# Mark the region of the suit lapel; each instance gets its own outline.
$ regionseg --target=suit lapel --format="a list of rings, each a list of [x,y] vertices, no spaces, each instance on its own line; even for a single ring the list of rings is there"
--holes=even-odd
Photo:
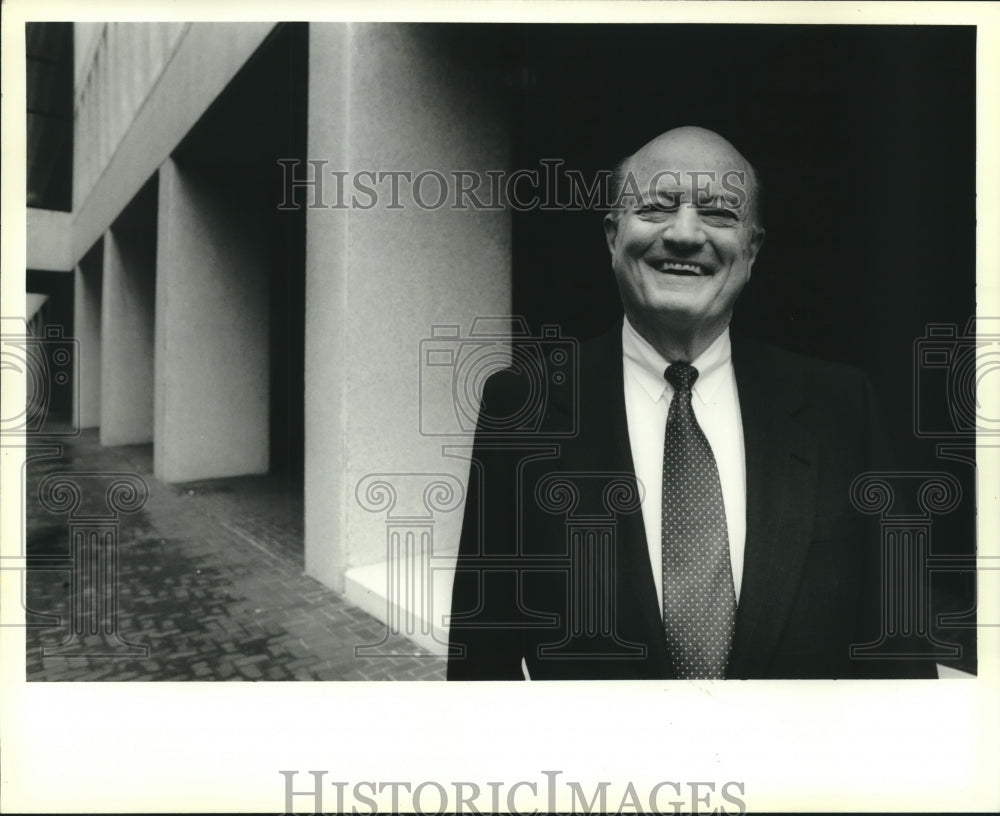
[[[612,331],[582,346],[581,384],[579,414],[581,421],[579,435],[567,445],[563,461],[569,469],[626,474],[634,481],[635,471],[631,451],[624,397],[621,331],[620,321]],[[620,627],[617,634],[627,639],[640,642],[647,647],[647,668],[653,676],[670,677],[672,672],[663,634],[662,622],[651,569],[641,509],[617,517],[616,532],[615,589]]]
[[[797,592],[807,554],[816,497],[816,455],[800,414],[805,406],[804,385],[805,369],[782,362],[773,351],[743,338],[733,338],[733,359],[745,439],[747,499],[747,518],[744,568],[729,677],[765,677]]]

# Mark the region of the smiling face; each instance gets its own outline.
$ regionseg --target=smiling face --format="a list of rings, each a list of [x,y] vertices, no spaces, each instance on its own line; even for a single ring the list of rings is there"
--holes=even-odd
[[[623,208],[605,217],[606,237],[618,286],[629,321],[647,338],[665,332],[696,334],[710,342],[728,325],[736,299],[749,279],[752,266],[763,239],[763,231],[754,222],[753,169],[731,145],[715,133],[697,128],[683,128],[667,132],[639,150],[627,163]]]

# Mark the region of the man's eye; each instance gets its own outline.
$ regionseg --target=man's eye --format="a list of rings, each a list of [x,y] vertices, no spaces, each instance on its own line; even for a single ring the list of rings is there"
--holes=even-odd
[[[652,218],[662,217],[667,214],[673,213],[677,211],[677,207],[659,203],[640,205],[636,210],[637,214],[643,217]]]
[[[720,226],[724,227],[733,226],[738,223],[739,219],[736,213],[730,210],[714,208],[699,209],[699,216],[705,223],[714,226]]]

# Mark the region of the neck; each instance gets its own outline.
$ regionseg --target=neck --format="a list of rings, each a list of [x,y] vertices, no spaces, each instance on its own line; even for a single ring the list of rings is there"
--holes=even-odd
[[[665,324],[655,321],[650,321],[628,314],[628,320],[635,330],[644,339],[669,363],[682,362],[693,362],[718,338],[729,325],[729,316],[719,323],[708,326],[703,324],[690,326],[673,324]]]

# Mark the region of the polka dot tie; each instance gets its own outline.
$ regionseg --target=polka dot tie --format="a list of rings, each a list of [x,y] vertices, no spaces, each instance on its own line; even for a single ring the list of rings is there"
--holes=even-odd
[[[710,446],[693,413],[691,389],[699,374],[697,369],[686,363],[675,363],[666,368],[665,379],[675,388],[666,424],[663,465],[662,528],[664,630],[676,677],[683,679],[724,678],[735,622],[736,602],[731,567],[726,519],[717,465]]]

